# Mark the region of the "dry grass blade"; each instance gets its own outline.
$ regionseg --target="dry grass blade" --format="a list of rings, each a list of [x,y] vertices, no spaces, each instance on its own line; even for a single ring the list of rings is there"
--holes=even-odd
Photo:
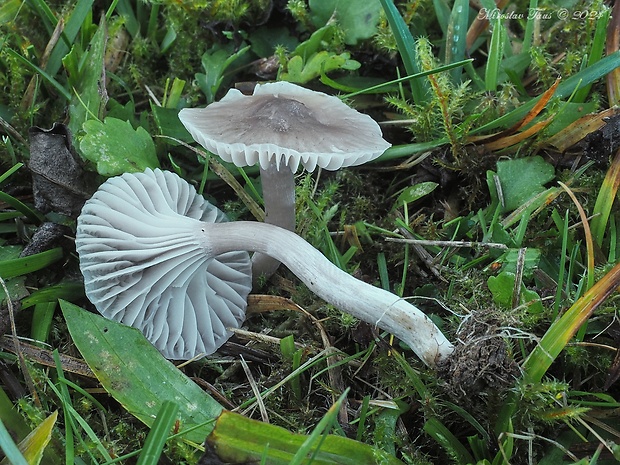
[[[5,294],[8,314],[9,316],[11,332],[14,343],[16,347],[16,352],[18,359],[20,368],[24,377],[24,380],[29,390],[35,404],[38,408],[42,408],[41,402],[35,387],[34,381],[26,365],[24,356],[17,334],[14,315],[14,309],[9,290],[8,289],[4,280],[0,276],[0,284]]]
[[[482,33],[487,30],[489,25],[488,14],[480,14],[482,13],[481,9],[472,22],[467,32],[466,39],[466,49],[469,50]],[[502,10],[508,4],[508,0],[499,0],[497,3],[498,10]]]
[[[6,338],[0,339],[0,349],[9,351],[18,355],[18,350],[31,361],[44,366],[55,367],[54,357],[51,351],[20,341],[18,346],[13,339]],[[96,378],[92,371],[83,360],[63,354],[59,354],[60,359],[63,371],[68,372],[90,378]]]
[[[605,46],[607,55],[609,55],[619,50],[620,50],[620,2],[615,1],[607,31],[607,38]],[[609,104],[611,106],[615,106],[620,104],[620,68],[616,68],[607,74],[607,88]]]
[[[253,393],[255,397],[256,403],[258,407],[261,414],[261,418],[264,423],[269,423],[269,419],[265,405],[259,389],[257,384],[248,365],[243,356],[240,356],[240,362]],[[243,412],[244,416],[252,407],[250,407]]]
[[[587,289],[591,289],[594,284],[594,265],[595,261],[594,244],[587,216],[582,206],[571,189],[559,180],[558,183],[567,193],[577,208],[583,225],[587,254]]]
[[[525,130],[516,134],[509,135],[497,140],[484,144],[486,149],[490,151],[497,151],[511,146],[521,142],[538,133],[551,123],[554,118],[549,118],[534,124]]]
[[[468,138],[468,142],[479,143],[484,143],[488,147],[490,143],[511,136],[531,122],[536,116],[538,116],[553,96],[561,80],[557,79],[553,85],[543,94],[532,108],[521,120],[511,127],[505,130],[495,134],[484,136],[476,136]],[[548,120],[537,124],[545,123],[543,126],[538,128],[534,133],[537,132],[550,122]],[[531,129],[525,130],[530,132]]]
[[[610,108],[597,113],[585,115],[572,123],[542,143],[546,146],[551,146],[561,152],[565,151],[576,144],[590,134],[602,128],[609,122],[605,121],[618,113],[618,108]]]

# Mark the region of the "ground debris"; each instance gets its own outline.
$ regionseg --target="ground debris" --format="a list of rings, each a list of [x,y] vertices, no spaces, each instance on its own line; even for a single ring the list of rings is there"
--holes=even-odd
[[[451,357],[438,368],[439,375],[445,382],[445,389],[450,396],[460,403],[466,401],[468,405],[476,409],[478,404],[486,410],[493,405],[492,399],[500,399],[506,391],[512,387],[520,374],[518,366],[512,356],[506,336],[501,332],[499,321],[472,314],[461,326],[458,335],[458,342]]]
[[[34,127],[29,130],[30,144],[30,160],[28,165],[33,177],[33,191],[35,208],[43,213],[55,212],[73,218],[77,217],[85,201],[90,197],[97,187],[93,173],[88,172],[83,169],[81,160],[74,153],[71,143],[71,134],[65,125],[55,123],[50,130]]]

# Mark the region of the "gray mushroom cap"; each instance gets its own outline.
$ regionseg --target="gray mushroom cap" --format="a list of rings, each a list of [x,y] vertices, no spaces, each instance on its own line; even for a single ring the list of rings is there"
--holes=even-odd
[[[218,349],[231,335],[227,328],[238,328],[244,320],[248,294],[251,288],[251,264],[247,252],[231,252],[211,257],[205,245],[194,232],[201,223],[226,221],[224,214],[196,193],[195,189],[173,173],[150,169],[143,173],[124,175],[108,179],[84,206],[78,220],[76,243],[87,296],[101,314],[106,317],[141,330],[147,339],[167,358],[185,360],[202,353],[209,354]]]
[[[349,107],[338,98],[283,81],[270,83],[257,84],[252,95],[247,96],[232,88],[222,99],[203,108],[183,109],[179,114],[180,119],[195,140],[208,150],[218,155],[224,160],[239,166],[259,164],[265,170],[273,160],[278,166],[283,162],[295,173],[300,163],[310,172],[318,166],[328,170],[335,170],[343,167],[359,165],[378,157],[391,145],[383,139],[379,126],[372,118]]]

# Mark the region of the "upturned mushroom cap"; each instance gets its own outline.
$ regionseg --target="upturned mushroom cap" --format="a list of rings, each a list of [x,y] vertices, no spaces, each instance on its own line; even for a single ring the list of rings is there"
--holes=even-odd
[[[251,264],[247,252],[232,252],[211,257],[206,246],[194,232],[201,222],[225,222],[225,215],[196,192],[194,188],[173,173],[150,169],[143,173],[124,175],[108,179],[84,206],[78,220],[76,243],[87,296],[102,315],[140,330],[168,359],[188,359],[202,353],[211,354],[232,335],[226,328],[240,326],[245,316],[246,300],[251,288]]]
[[[380,156],[391,144],[384,140],[379,126],[372,118],[349,107],[337,97],[314,91],[286,82],[256,84],[253,95],[247,96],[232,88],[222,99],[203,108],[183,109],[179,114],[180,119],[195,140],[208,150],[218,155],[224,160],[241,167],[258,163],[265,170],[272,160],[279,166],[282,162],[295,172],[300,163],[309,171],[313,171],[317,166],[329,170],[362,164]]]

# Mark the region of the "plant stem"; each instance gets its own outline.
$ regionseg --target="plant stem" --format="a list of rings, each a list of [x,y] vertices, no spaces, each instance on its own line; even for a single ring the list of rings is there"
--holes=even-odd
[[[263,253],[286,265],[308,288],[325,301],[365,322],[372,324],[391,333],[407,344],[427,366],[434,367],[441,361],[450,356],[454,348],[437,327],[423,312],[396,295],[358,280],[335,266],[316,249],[296,234],[279,227],[263,223],[249,222],[232,222],[228,223],[198,223],[196,234],[202,237],[201,244],[208,255],[214,257],[226,252],[244,250]]]

